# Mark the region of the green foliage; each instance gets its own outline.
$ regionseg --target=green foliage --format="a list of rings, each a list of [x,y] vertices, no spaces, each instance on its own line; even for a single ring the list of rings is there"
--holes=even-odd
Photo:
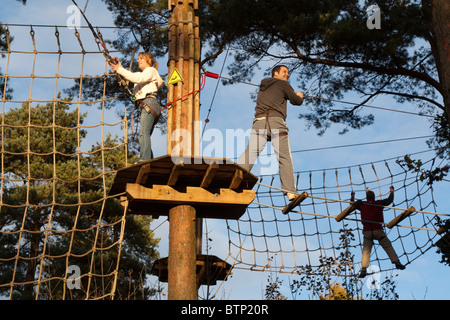
[[[282,294],[281,292],[281,288],[283,281],[279,277],[274,275],[270,273],[267,280],[267,284],[265,290],[265,299],[270,300],[287,300],[287,297]],[[273,257],[270,259],[273,260]]]
[[[287,297],[282,294],[280,289],[283,282],[279,277],[275,277],[271,274],[270,274],[267,280],[268,284],[266,285],[265,292],[265,299],[270,300],[287,300]]]
[[[13,89],[8,85],[5,79],[6,79],[3,75],[1,68],[0,69],[0,98],[11,99],[11,94],[13,93]],[[8,41],[6,32],[6,28],[4,26],[0,25],[0,58],[5,58],[7,52],[9,48],[8,47]],[[9,42],[13,41],[13,37],[9,37]]]
[[[447,219],[443,220],[439,218],[438,217],[437,227],[439,228],[443,228],[441,229],[445,231],[441,234],[441,238],[436,242],[437,251],[436,252],[441,255],[441,261],[439,261],[445,265],[450,266],[450,219]]]
[[[355,298],[350,296],[347,292],[347,291],[343,286],[336,282],[336,283],[331,284],[329,291],[329,293],[325,295],[320,294],[319,296],[319,300],[355,300]]]
[[[396,160],[397,163],[408,171],[410,171],[418,173],[420,181],[427,181],[427,185],[431,185],[437,181],[442,181],[448,174],[449,168],[448,166],[440,167],[435,168],[431,170],[424,169],[422,161],[419,159],[417,160],[411,159],[409,155],[405,155],[403,160]]]
[[[450,159],[450,124],[447,119],[445,112],[443,115],[437,115],[434,120],[432,127],[435,133],[435,137],[434,137],[427,142],[430,147],[435,149],[437,154],[439,158],[446,159]]]
[[[319,266],[315,267],[310,265],[300,266],[298,271],[299,279],[294,279],[290,284],[290,290],[294,297],[301,295],[303,291],[311,294],[310,298],[324,300],[344,300],[367,299],[375,299],[379,300],[384,299],[399,299],[395,291],[395,283],[392,278],[387,278],[381,285],[381,290],[372,289],[368,294],[363,295],[363,285],[358,277],[357,271],[354,270],[355,261],[352,252],[352,243],[355,239],[352,230],[345,227],[340,230],[340,242],[337,248],[339,254],[336,258],[319,256]],[[340,279],[342,283],[338,282]]]

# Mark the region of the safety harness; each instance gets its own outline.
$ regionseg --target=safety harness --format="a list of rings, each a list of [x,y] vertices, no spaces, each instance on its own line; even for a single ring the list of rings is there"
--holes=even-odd
[[[259,120],[261,120],[265,119],[266,123],[265,126],[267,130],[267,134],[265,134],[267,141],[270,141],[275,138],[288,135],[288,132],[283,132],[276,134],[272,135],[271,130],[269,119],[270,116],[275,117],[282,117],[282,116],[279,111],[273,110],[269,110],[264,112],[256,114],[255,115],[255,119],[254,117],[253,123]]]

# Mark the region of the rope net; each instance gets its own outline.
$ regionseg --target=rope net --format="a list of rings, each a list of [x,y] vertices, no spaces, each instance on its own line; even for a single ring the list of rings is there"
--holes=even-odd
[[[350,205],[351,191],[355,192],[355,200],[365,200],[365,193],[367,188],[373,191],[378,199],[388,198],[390,185],[395,187],[394,203],[383,208],[386,233],[403,264],[408,265],[431,248],[437,235],[436,224],[439,218],[448,215],[436,213],[436,204],[433,197],[433,187],[422,180],[420,175],[407,170],[395,159],[341,168],[296,172],[297,186],[299,192],[307,191],[308,197],[297,208],[285,215],[281,211],[288,204],[287,199],[279,185],[279,175],[262,176],[256,188],[256,198],[239,221],[226,220],[229,240],[229,255],[227,259],[234,267],[256,271],[269,271],[285,273],[314,274],[323,274],[323,268],[327,267],[329,272],[337,276],[355,276],[361,267],[362,243],[363,243],[362,224],[359,210],[354,211],[338,223],[336,217]],[[370,259],[372,265],[377,266],[379,271],[387,271],[395,268],[382,248],[375,240]],[[386,228],[387,223],[411,206],[417,210],[393,228]],[[424,164],[433,165],[431,160]]]
[[[120,122],[108,107],[120,99],[111,95],[109,87],[117,78],[108,72],[108,65],[88,29],[60,30],[56,27],[30,27],[16,26],[5,29],[5,49],[1,51],[0,78],[2,105],[1,139],[0,254],[0,295],[12,299],[19,297],[34,299],[112,299],[117,297],[116,289],[126,276],[120,272],[124,254],[132,252],[133,248],[127,245],[127,228],[129,222],[125,207],[121,207],[117,199],[108,196],[108,190],[118,168],[127,166],[134,156],[129,153],[128,122],[131,107],[121,100]],[[240,220],[223,220],[223,230],[228,236],[228,260],[235,268],[263,271],[313,273],[330,260],[337,265],[343,250],[351,250],[355,257],[353,261],[346,260],[340,275],[350,274],[348,268],[357,267],[360,260],[362,241],[361,223],[356,211],[338,224],[333,218],[349,205],[350,192],[355,190],[357,199],[363,198],[364,188],[370,188],[380,197],[385,197],[391,185],[395,187],[395,203],[385,210],[385,222],[413,204],[417,209],[403,223],[389,230],[388,235],[403,263],[410,264],[432,246],[436,235],[434,227],[437,217],[432,187],[392,160],[345,168],[297,173],[297,189],[308,192],[309,197],[297,208],[285,216],[280,212],[287,203],[278,185],[279,175],[262,176],[256,188],[256,198]],[[380,270],[389,270],[393,266],[376,243],[372,251],[371,263],[379,266]],[[102,92],[96,99],[82,99],[92,88],[94,80],[101,82]],[[77,93],[63,98],[61,92],[75,84]],[[147,252],[136,252],[135,256],[147,255]]]
[[[1,52],[0,79],[2,104],[1,155],[0,242],[0,295],[13,299],[17,298],[38,299],[101,299],[114,297],[117,282],[121,249],[124,244],[125,208],[120,207],[117,200],[108,197],[107,191],[117,168],[128,164],[127,110],[125,104],[124,119],[112,123],[110,113],[105,107],[106,103],[118,98],[106,98],[107,81],[112,75],[108,74],[105,60],[97,48],[84,44],[93,42],[87,30],[29,27],[5,27],[5,50]],[[87,101],[82,99],[93,79],[102,79],[103,95],[94,101]],[[79,93],[71,97],[62,97],[62,91],[75,85]],[[86,71],[99,74],[89,77]]]

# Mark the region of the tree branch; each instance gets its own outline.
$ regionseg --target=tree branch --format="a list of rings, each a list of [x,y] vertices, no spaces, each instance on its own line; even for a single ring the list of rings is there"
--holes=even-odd
[[[445,107],[442,105],[433,100],[426,97],[414,95],[403,93],[398,92],[382,91],[377,92],[381,94],[386,94],[402,96],[407,98],[423,100],[433,104],[443,111],[445,111]]]
[[[285,39],[284,40],[291,48],[296,54],[299,59],[303,61],[315,64],[322,64],[330,66],[350,68],[357,68],[361,69],[375,72],[379,74],[392,75],[401,75],[410,77],[421,80],[432,86],[443,95],[444,94],[444,90],[442,86],[439,82],[423,73],[417,71],[411,70],[404,68],[391,68],[379,67],[372,65],[368,63],[337,61],[327,59],[317,58],[312,58],[308,56],[303,55],[294,43]]]

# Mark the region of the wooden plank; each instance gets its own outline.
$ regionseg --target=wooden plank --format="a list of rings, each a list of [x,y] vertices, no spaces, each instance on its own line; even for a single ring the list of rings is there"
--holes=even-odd
[[[188,0],[188,4],[192,6],[194,10],[198,10],[198,0]]]
[[[235,189],[252,189],[258,180],[258,178],[249,172],[227,159],[222,158],[204,157],[172,157],[169,155],[165,155],[140,164],[135,164],[118,170],[109,191],[110,195],[120,194],[125,192],[126,183],[134,183],[137,181],[146,186],[159,185],[165,185],[169,180],[170,186],[202,186],[210,188],[229,188],[230,186]],[[149,164],[151,168],[146,180],[144,176],[148,172],[141,168]],[[174,168],[174,163],[175,165],[183,163],[183,166]],[[240,169],[242,172],[235,172]]]
[[[214,162],[209,165],[207,170],[199,187],[206,188],[209,186],[217,172],[219,168],[219,165],[215,162]]]
[[[176,183],[180,175],[182,167],[183,169],[184,164],[182,163],[178,164],[175,164],[173,167],[167,183],[168,186],[174,186]]]
[[[235,172],[230,185],[229,188],[233,190],[239,188],[240,185],[243,180],[243,171],[239,169],[238,168]]]
[[[307,192],[303,192],[303,193],[296,196],[288,205],[283,208],[282,213],[285,214],[289,213],[291,211],[297,206],[304,200],[308,197],[308,196]]]
[[[387,226],[390,229],[397,225],[399,223],[407,217],[413,212],[415,211],[415,207],[413,206],[411,206],[389,222]]]
[[[154,185],[153,188],[148,188],[138,184],[127,184],[126,190],[129,201],[141,200],[145,200],[149,202],[169,202],[175,204],[189,204],[193,205],[198,204],[227,204],[248,205],[255,199],[255,192],[252,190],[243,190],[242,192],[238,192],[228,189],[221,189],[217,194],[200,187],[187,187],[185,192],[181,192],[169,186],[163,185]]]
[[[343,219],[361,206],[362,202],[361,200],[357,200],[357,201],[353,203],[345,209],[337,216],[335,218],[336,221],[339,222]]]
[[[220,219],[238,220],[246,213],[247,205],[223,204],[206,204],[197,203],[193,204],[189,204],[195,206],[197,218]],[[152,216],[155,219],[163,216],[167,217],[170,210],[175,206],[179,205],[179,204],[161,201],[157,202],[149,202],[144,200],[142,201],[136,201],[130,202],[128,214]]]
[[[127,209],[129,204],[128,200],[126,196],[120,196],[120,200],[119,203],[122,208],[123,209]]]
[[[173,10],[177,3],[177,0],[168,0],[168,10],[171,11]]]
[[[143,185],[146,182],[150,172],[151,166],[151,164],[149,163],[144,165],[140,168],[140,169],[137,176],[136,181],[135,183]]]

